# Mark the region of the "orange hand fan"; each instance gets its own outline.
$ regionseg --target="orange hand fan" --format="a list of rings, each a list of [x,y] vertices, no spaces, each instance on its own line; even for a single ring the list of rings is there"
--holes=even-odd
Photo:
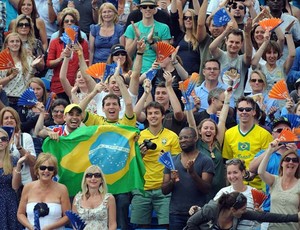
[[[259,22],[259,24],[262,28],[263,27],[264,30],[268,30],[270,31],[274,29],[280,25],[283,21],[281,19],[277,18],[272,18],[268,19],[264,19]]]
[[[260,208],[260,207],[263,203],[264,201],[267,197],[268,196],[263,193],[263,192],[256,189],[251,189],[251,191],[253,199],[254,204],[254,208]]]
[[[286,83],[284,79],[283,79],[279,81],[272,87],[272,88],[269,93],[269,97],[272,98],[281,100],[286,99],[290,97],[288,91],[288,89]]]
[[[13,59],[8,48],[4,49],[1,53],[0,51],[0,70],[4,70],[9,69],[15,67]]]
[[[281,142],[295,142],[299,141],[299,140],[296,134],[291,131],[288,129],[283,129],[278,138],[280,141]]]
[[[66,30],[65,31],[69,38],[71,39],[72,43],[75,43],[77,33],[72,27],[68,27],[64,29]]]
[[[103,76],[106,68],[106,63],[98,63],[91,65],[87,70],[86,68],[86,73],[95,78],[102,79]]]
[[[293,128],[293,130],[292,130],[294,134],[296,134],[298,137],[300,134],[300,128]]]
[[[165,58],[169,57],[175,50],[175,48],[171,45],[167,43],[163,42],[159,42],[155,43],[157,44],[157,60],[158,62],[162,62]]]

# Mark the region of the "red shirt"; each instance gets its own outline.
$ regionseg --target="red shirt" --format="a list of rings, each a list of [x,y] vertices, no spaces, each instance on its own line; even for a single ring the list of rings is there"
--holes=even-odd
[[[54,60],[60,57],[61,53],[64,49],[65,47],[64,43],[59,39],[61,38],[56,38],[50,42],[47,59],[46,65],[49,67],[49,65],[50,61]],[[73,52],[72,57],[69,61],[67,73],[67,78],[72,86],[74,85],[76,76],[76,73],[79,67],[79,61],[78,57],[77,52]],[[51,91],[57,94],[59,93],[63,93],[64,91],[59,78],[60,69],[61,69],[62,62],[54,68],[53,69],[53,76],[51,82]],[[87,41],[83,39],[84,40],[80,43],[83,49],[84,60],[88,60],[89,58],[89,50]]]

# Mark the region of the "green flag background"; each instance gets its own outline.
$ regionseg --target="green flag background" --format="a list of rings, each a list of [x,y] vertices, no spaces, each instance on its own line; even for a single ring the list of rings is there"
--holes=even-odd
[[[81,190],[81,183],[83,174],[87,167],[91,165],[98,165],[104,172],[109,192],[113,194],[125,193],[137,189],[143,189],[144,185],[144,177],[145,169],[137,142],[135,142],[135,137],[139,134],[139,130],[133,127],[121,125],[103,125],[99,126],[80,127],[67,136],[61,136],[58,142],[49,138],[44,141],[43,147],[43,151],[53,154],[57,159],[59,163],[58,175],[59,177],[59,182],[67,186],[70,196],[74,196],[77,192]]]

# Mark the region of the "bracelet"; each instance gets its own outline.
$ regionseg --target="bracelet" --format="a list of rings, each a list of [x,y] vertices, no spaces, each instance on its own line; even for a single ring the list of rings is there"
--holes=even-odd
[[[50,6],[53,6],[53,3],[52,2],[48,2],[49,7]]]
[[[141,55],[141,56],[145,53],[138,52],[137,51],[137,55]]]
[[[19,171],[18,172],[16,168],[14,171],[18,174],[21,174],[22,170],[22,169]]]
[[[173,61],[172,64],[175,65],[179,63],[178,61]]]
[[[290,34],[292,33],[286,31],[285,34],[285,35]]]
[[[229,105],[231,103],[229,102],[225,102],[223,103]]]
[[[17,150],[19,150],[23,149],[22,145],[21,147],[18,148],[17,146]]]

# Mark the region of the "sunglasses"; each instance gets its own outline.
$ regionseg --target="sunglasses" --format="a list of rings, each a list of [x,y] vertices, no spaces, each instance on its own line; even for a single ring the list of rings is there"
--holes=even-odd
[[[8,142],[9,140],[9,138],[5,136],[1,136],[3,137],[0,137],[1,142]]]
[[[92,178],[94,176],[96,178],[102,178],[102,174],[100,173],[88,173],[84,176],[87,178]]]
[[[60,113],[59,112],[63,114],[64,112],[64,110],[53,110],[53,113],[58,114],[56,113]]]
[[[264,83],[265,82],[261,79],[251,79],[250,81],[254,83],[256,82],[260,83]]]
[[[240,5],[238,7],[236,3],[235,5],[233,2],[232,9],[237,9],[238,8],[240,10],[244,10],[244,6]]]
[[[139,6],[143,9],[148,9],[146,8],[153,9],[157,7],[154,5],[141,5],[143,6]]]
[[[52,171],[50,172],[54,171],[55,167],[53,166],[47,166],[42,165],[38,167],[40,168],[39,169],[42,171],[46,171],[44,170],[48,169],[48,171]]]
[[[191,16],[183,16],[183,20],[192,20],[194,18]]]
[[[121,55],[122,56],[126,56],[126,52],[117,52],[113,54],[113,56],[117,56]]]
[[[285,129],[281,128],[277,128],[279,129],[275,129],[272,131],[279,133],[280,133]]]
[[[73,19],[66,19],[65,18],[64,23],[75,23],[75,20]]]
[[[286,157],[282,160],[285,162],[289,162],[288,163],[292,161],[294,163],[299,163],[299,158],[294,157],[296,158],[294,158],[290,157]]]
[[[30,27],[30,23],[19,23],[18,22],[17,27]]]
[[[249,112],[253,110],[253,108],[249,107],[244,107],[246,108],[242,107],[240,107],[236,109],[240,112],[244,112],[243,111]]]
[[[241,164],[244,163],[239,159],[233,158],[235,159],[230,159],[225,162],[226,165],[231,165],[234,164],[232,165]]]

